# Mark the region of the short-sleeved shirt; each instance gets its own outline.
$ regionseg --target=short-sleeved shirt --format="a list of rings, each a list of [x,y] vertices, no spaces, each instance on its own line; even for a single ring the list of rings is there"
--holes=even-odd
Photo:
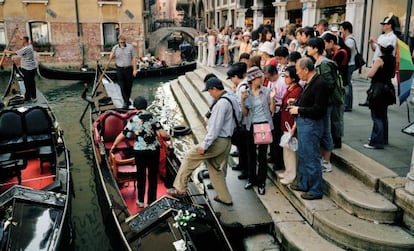
[[[124,129],[123,133],[126,138],[134,138],[135,140],[134,144],[133,149],[138,151],[151,150],[155,150],[159,147],[159,143],[156,136],[156,130],[162,129],[161,125],[157,118],[153,116],[150,112],[146,111],[141,111],[135,115],[129,120]],[[151,142],[150,142],[144,138],[151,136],[146,132],[153,132],[155,139]]]
[[[21,67],[26,70],[32,70],[37,68],[37,64],[34,57],[34,52],[33,47],[30,43],[29,45],[25,46],[20,49],[16,51],[16,54],[21,57]]]
[[[392,55],[395,56],[396,54],[397,42],[398,38],[397,37],[392,30],[390,32],[382,34],[379,36],[377,41],[381,40],[382,38],[392,41],[392,45],[394,49]],[[372,60],[374,62],[378,57],[382,55],[381,50],[379,45],[377,45],[375,50],[374,53]]]
[[[127,67],[132,66],[132,61],[135,56],[135,52],[133,47],[132,45],[127,43],[125,47],[120,47],[119,44],[115,45],[112,49],[113,54],[114,52],[115,58],[115,63],[117,67]]]

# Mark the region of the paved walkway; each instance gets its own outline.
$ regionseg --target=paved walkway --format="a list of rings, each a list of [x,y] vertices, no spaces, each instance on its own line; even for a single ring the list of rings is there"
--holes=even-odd
[[[369,88],[369,80],[362,74],[355,72],[353,78],[353,90],[354,95],[353,106],[353,111],[344,113],[344,132],[343,143],[348,145],[352,148],[375,160],[401,176],[406,176],[410,168],[414,141],[414,137],[407,135],[400,130],[409,124],[407,113],[407,103],[390,106],[388,110],[389,128],[389,145],[382,149],[367,149],[362,146],[367,143],[372,127],[372,122],[369,108],[357,105],[364,102],[366,97],[365,91]],[[414,110],[412,104],[409,108],[412,123],[414,120]],[[228,68],[220,67],[213,68],[225,74]]]

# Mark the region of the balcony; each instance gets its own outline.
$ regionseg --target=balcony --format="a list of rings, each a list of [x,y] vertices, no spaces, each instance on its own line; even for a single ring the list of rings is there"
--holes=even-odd
[[[103,0],[98,0],[98,4],[100,8],[101,7],[104,5],[117,5],[119,8],[122,4],[122,0],[107,0],[101,1]]]

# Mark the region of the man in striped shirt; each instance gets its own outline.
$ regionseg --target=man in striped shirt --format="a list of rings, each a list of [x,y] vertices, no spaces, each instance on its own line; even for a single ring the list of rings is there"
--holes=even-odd
[[[10,50],[4,50],[4,53],[12,55],[16,55],[21,58],[20,65],[21,71],[23,75],[23,78],[26,91],[25,94],[25,101],[31,101],[35,102],[37,100],[36,91],[35,75],[36,75],[37,64],[34,57],[34,52],[32,44],[29,43],[29,37],[27,36],[19,38],[22,43],[22,48],[14,51]]]
[[[124,35],[118,35],[118,44],[113,47],[109,59],[110,61],[115,57],[116,70],[117,74],[117,81],[120,86],[124,102],[123,108],[127,109],[129,107],[133,81],[137,73],[137,58],[133,46],[130,44],[126,43],[126,39]]]

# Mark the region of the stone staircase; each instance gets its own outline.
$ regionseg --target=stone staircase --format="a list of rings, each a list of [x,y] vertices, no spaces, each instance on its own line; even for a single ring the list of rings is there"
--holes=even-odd
[[[274,227],[272,234],[285,250],[414,250],[414,196],[407,193],[404,189],[405,178],[399,176],[377,162],[361,154],[344,144],[342,148],[334,151],[332,158],[333,166],[333,172],[323,174],[325,195],[322,200],[307,201],[300,198],[300,193],[292,190],[278,181],[277,173],[270,169],[266,195],[257,195],[273,221]],[[194,134],[196,140],[201,142],[206,133],[203,123],[204,115],[207,111],[210,98],[207,92],[200,92],[204,87],[203,78],[208,73],[215,73],[225,84],[226,88],[230,88],[231,84],[222,72],[212,68],[203,67],[199,65],[197,70],[188,73],[171,82],[171,90]],[[245,243],[246,250],[258,250],[250,247],[249,240],[256,237],[250,236]]]

